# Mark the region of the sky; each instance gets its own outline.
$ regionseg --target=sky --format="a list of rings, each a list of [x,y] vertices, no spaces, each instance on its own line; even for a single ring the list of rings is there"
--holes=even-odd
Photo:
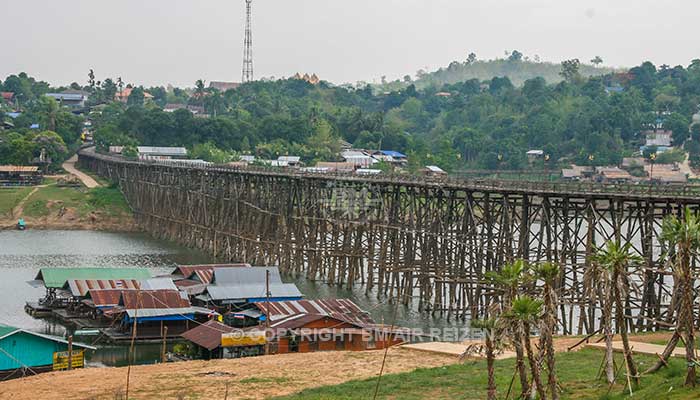
[[[253,0],[253,45],[255,78],[288,77],[297,72],[316,73],[323,79],[337,84],[378,81],[384,75],[390,80],[414,74],[419,69],[434,70],[455,60],[463,61],[471,51],[481,59],[503,57],[504,51],[516,49],[528,56],[556,62],[571,58],[589,60],[599,54],[608,66],[635,66],[648,59],[656,64],[688,65],[693,58],[700,58],[700,43],[697,39],[697,17],[700,13],[700,2],[693,0],[588,0],[584,1],[556,0]],[[241,81],[245,11],[245,0],[0,0],[0,79],[22,71],[53,84],[86,83],[88,70],[93,68],[98,79],[122,77],[125,82],[146,86],[170,84],[191,87],[197,79]]]

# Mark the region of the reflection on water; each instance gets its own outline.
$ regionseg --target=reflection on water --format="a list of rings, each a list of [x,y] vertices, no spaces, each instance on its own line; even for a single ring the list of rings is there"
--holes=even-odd
[[[216,262],[209,256],[200,252],[184,248],[168,242],[156,240],[144,234],[130,234],[84,231],[0,231],[0,305],[0,322],[53,335],[64,336],[67,331],[55,321],[32,318],[23,311],[26,301],[35,301],[44,295],[44,289],[30,287],[25,281],[33,280],[41,267],[69,267],[88,266],[103,267],[137,266],[150,268],[154,274],[169,273],[176,264],[191,264]],[[390,324],[395,321],[396,325],[427,330],[448,327],[462,327],[462,321],[449,321],[418,312],[412,307],[397,306],[378,299],[375,293],[367,295],[362,287],[349,290],[303,279],[292,279],[307,298],[351,298],[362,308],[370,312],[377,322]],[[125,365],[128,351],[127,346],[100,347],[97,353],[87,357],[91,365]],[[136,359],[142,363],[152,363],[159,359],[161,350],[159,344],[149,345],[139,345],[136,351]],[[94,338],[86,337],[76,339],[89,344]]]

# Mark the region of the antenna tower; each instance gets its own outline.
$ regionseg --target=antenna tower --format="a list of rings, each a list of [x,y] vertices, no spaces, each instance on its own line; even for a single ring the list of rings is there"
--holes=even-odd
[[[244,83],[253,81],[253,66],[252,43],[252,35],[251,10],[252,0],[245,0],[246,4],[246,23],[244,45],[244,51],[242,75],[242,82]]]

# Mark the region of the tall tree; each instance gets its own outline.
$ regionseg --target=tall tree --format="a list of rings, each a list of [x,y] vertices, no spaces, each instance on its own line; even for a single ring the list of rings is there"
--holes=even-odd
[[[524,260],[517,260],[512,263],[502,266],[500,271],[487,273],[486,278],[498,288],[502,291],[502,303],[506,305],[505,314],[509,313],[512,304],[526,279],[527,266]],[[524,360],[522,330],[517,325],[508,327],[512,336],[512,341],[516,354],[516,360],[517,368],[521,385],[521,398],[527,398],[530,392],[530,387],[528,377]]]
[[[690,260],[696,255],[700,245],[700,219],[697,214],[686,208],[683,217],[670,216],[663,220],[661,239],[668,247],[669,254],[671,258],[670,262],[680,305],[678,309],[677,324],[677,330],[682,333],[685,344],[687,368],[685,386],[696,386],[694,315],[694,278]]]
[[[522,330],[523,340],[529,363],[533,380],[533,384],[540,400],[546,400],[546,393],[541,381],[540,369],[537,357],[533,353],[531,341],[531,333],[532,325],[537,323],[542,318],[542,301],[534,299],[530,296],[526,295],[517,297],[513,300],[511,309],[509,312],[510,317],[519,323],[520,329]]]
[[[558,400],[559,396],[556,372],[555,359],[555,352],[553,342],[553,337],[557,327],[558,317],[556,306],[558,304],[555,286],[560,274],[560,269],[558,265],[553,263],[543,263],[535,266],[534,269],[535,274],[543,283],[544,312],[540,332],[540,351],[544,353],[548,371],[548,381],[547,383],[552,400]]]
[[[623,304],[626,300],[630,290],[629,269],[635,264],[641,262],[641,258],[630,253],[632,243],[622,245],[615,241],[608,241],[605,247],[598,249],[593,258],[594,262],[604,269],[607,276],[605,280],[609,288],[610,297],[614,303],[615,313],[615,324],[622,340],[624,356],[628,373],[633,380],[638,384],[639,382],[637,367],[633,359],[628,337],[628,325]],[[607,312],[605,316],[607,327],[611,325],[611,313]],[[609,330],[606,334],[606,344],[612,340],[612,332]],[[612,351],[609,345],[608,351]],[[611,307],[607,307],[608,311]]]

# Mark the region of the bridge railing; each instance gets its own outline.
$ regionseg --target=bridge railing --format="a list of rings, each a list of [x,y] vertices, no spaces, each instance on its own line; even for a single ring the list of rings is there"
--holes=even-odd
[[[80,150],[80,155],[116,163],[161,166],[182,169],[192,169],[216,172],[227,172],[245,174],[259,174],[271,176],[278,176],[354,182],[373,182],[385,184],[396,184],[484,191],[534,193],[550,194],[601,195],[609,197],[631,197],[644,198],[700,200],[700,184],[656,183],[642,182],[632,183],[610,183],[527,180],[507,180],[482,178],[438,177],[421,176],[393,173],[384,173],[373,175],[359,175],[354,173],[332,172],[320,172],[297,169],[282,169],[278,167],[252,166],[237,166],[213,164],[201,164],[175,160],[145,159],[133,160],[118,156],[97,153],[92,149]]]

